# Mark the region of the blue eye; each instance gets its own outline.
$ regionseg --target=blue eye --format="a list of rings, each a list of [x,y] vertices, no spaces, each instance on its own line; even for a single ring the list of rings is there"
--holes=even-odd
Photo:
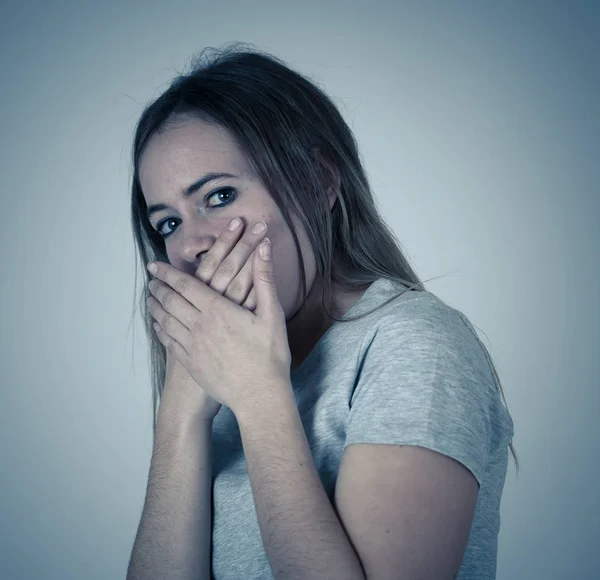
[[[224,207],[230,203],[235,199],[237,194],[235,189],[231,187],[226,187],[210,193],[205,197],[205,202],[214,196],[224,194],[228,199],[224,202],[217,205],[209,206],[216,208]],[[171,231],[165,234],[161,232],[162,226],[169,222],[175,221],[179,218],[166,218],[157,224],[156,230],[163,239],[165,239],[174,233],[174,230]]]

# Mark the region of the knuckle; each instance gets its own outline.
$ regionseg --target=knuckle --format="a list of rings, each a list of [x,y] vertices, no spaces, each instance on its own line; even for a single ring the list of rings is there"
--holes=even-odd
[[[176,280],[174,284],[174,289],[180,294],[185,294],[189,287],[189,282],[188,278],[182,277]]]
[[[259,274],[259,278],[263,281],[269,283],[274,283],[275,281],[275,276],[274,271],[271,270],[267,271],[261,271]]]
[[[196,271],[194,275],[195,277],[196,278],[203,282],[203,283],[208,284],[211,278],[211,274],[212,270],[201,266]]]
[[[236,278],[232,281],[227,290],[226,295],[231,298],[239,298],[243,295],[244,287],[241,281]]]
[[[235,270],[233,266],[229,263],[223,262],[219,267],[215,275],[221,278],[228,278],[235,274]]]
[[[195,277],[203,283],[208,286],[210,286],[213,277],[211,273],[199,272],[201,273],[196,273]]]
[[[197,270],[203,273],[208,273],[213,271],[218,265],[216,260],[213,256],[206,255],[202,260]]]
[[[244,245],[249,249],[253,249],[256,243],[256,239],[252,237],[245,237],[241,239],[239,243]]]
[[[166,314],[163,318],[161,325],[164,330],[168,332],[172,331],[173,317],[168,314]]]
[[[164,308],[164,309],[168,310],[172,307],[172,302],[175,298],[175,294],[171,291],[167,291],[163,296],[162,301],[161,301]]]

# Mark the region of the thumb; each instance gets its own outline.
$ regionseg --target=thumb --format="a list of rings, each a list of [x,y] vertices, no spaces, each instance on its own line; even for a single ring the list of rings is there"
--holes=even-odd
[[[271,317],[281,310],[281,306],[278,299],[274,268],[274,264],[272,256],[272,245],[269,238],[265,238],[259,246],[254,258],[253,271],[253,279],[257,303],[255,314],[263,316]]]

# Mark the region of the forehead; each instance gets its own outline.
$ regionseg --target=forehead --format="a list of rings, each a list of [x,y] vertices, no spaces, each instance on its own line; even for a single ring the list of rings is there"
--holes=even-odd
[[[140,158],[139,171],[141,186],[146,198],[153,198],[167,191],[184,188],[204,174],[210,172],[228,172],[238,175],[248,174],[249,165],[232,135],[224,128],[195,119],[178,121],[150,137]]]

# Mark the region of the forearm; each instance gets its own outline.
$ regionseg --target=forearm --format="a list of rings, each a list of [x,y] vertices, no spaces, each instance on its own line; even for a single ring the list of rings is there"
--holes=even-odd
[[[275,579],[309,579],[320,578],[352,580],[364,580],[365,576],[359,559],[345,532],[323,487],[311,453],[293,395],[283,394],[281,398],[237,415],[259,525],[265,550]],[[273,391],[287,393],[283,388]]]
[[[211,453],[212,421],[198,420],[175,420],[159,408],[154,449],[151,462],[146,498],[140,523],[130,559],[127,580],[149,580],[169,578],[175,580],[210,580],[211,506],[211,486],[212,470]]]

